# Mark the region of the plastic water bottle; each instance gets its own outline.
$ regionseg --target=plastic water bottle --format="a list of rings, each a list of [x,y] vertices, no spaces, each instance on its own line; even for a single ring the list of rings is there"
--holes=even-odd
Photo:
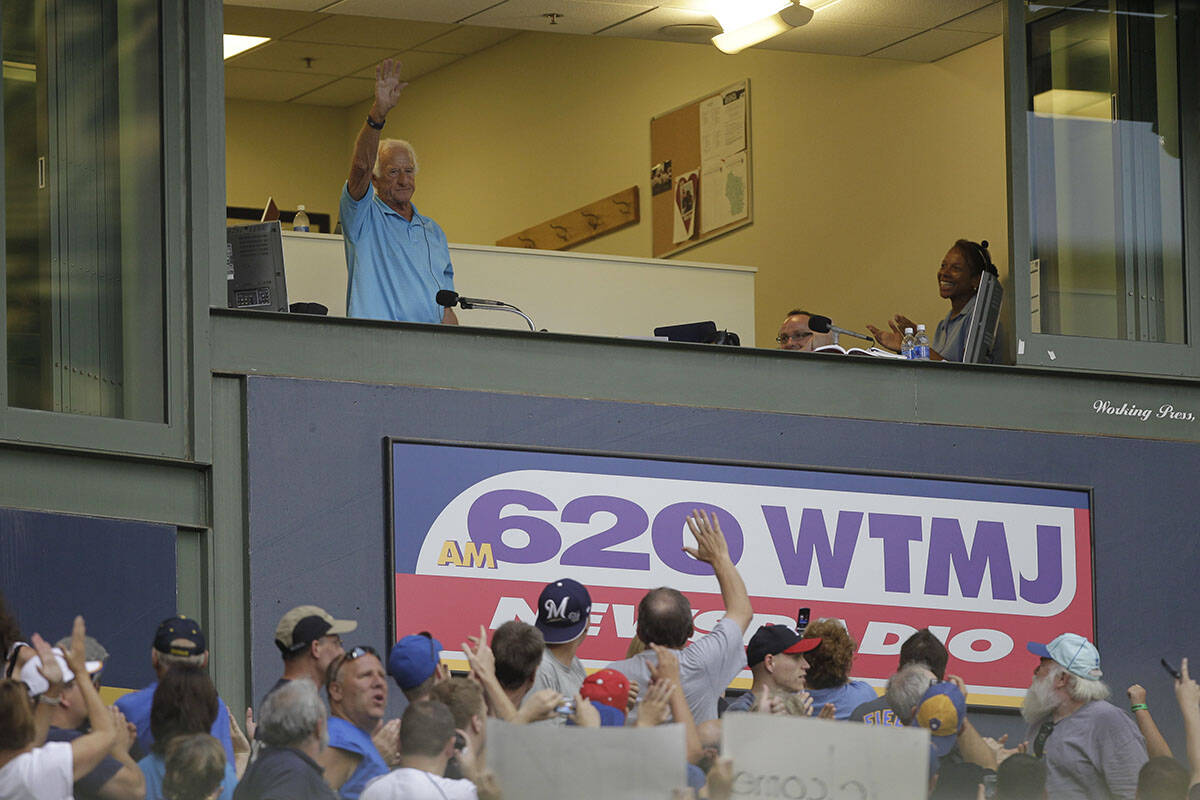
[[[929,360],[930,356],[930,348],[929,341],[924,324],[918,324],[912,358],[919,360]]]
[[[296,213],[293,220],[292,229],[295,232],[310,232],[310,222],[305,210],[305,205],[298,205]]]
[[[913,358],[913,351],[915,339],[912,327],[905,327],[901,348],[901,354],[904,358],[909,359]]]

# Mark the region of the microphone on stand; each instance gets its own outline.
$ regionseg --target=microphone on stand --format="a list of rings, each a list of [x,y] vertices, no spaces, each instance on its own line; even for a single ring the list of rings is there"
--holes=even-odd
[[[465,297],[452,290],[438,290],[435,296],[435,300],[438,305],[448,308],[458,306],[465,310],[479,309],[484,310],[501,310],[516,314],[522,317],[529,326],[530,330],[536,330],[536,326],[528,315],[512,304],[497,300]]]
[[[834,340],[836,344],[836,334],[843,334],[873,342],[874,342],[874,337],[870,335],[857,332],[839,327],[832,324],[830,317],[819,315],[810,315],[809,320],[809,326],[810,330],[820,333],[835,333]]]

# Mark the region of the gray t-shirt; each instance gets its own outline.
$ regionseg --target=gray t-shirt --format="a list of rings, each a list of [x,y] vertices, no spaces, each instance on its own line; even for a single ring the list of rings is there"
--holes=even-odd
[[[1044,758],[1047,769],[1046,794],[1056,800],[1103,800],[1107,798],[1135,798],[1139,771],[1148,759],[1145,742],[1134,721],[1127,713],[1105,701],[1093,701],[1057,723],[1045,743]],[[1032,748],[1041,723],[1029,726],[1027,740]]]
[[[730,683],[746,665],[746,656],[743,641],[743,630],[726,616],[721,619],[712,632],[701,637],[676,653],[679,659],[681,682],[685,697],[697,724],[717,718],[718,700]],[[631,658],[611,663],[607,666],[620,672],[631,680],[636,680],[644,692],[650,681],[649,663],[657,663],[653,651],[646,651]]]
[[[570,666],[565,666],[547,649],[544,653],[532,686],[526,695],[526,699],[539,690],[549,688],[555,690],[569,698],[574,696],[580,689],[587,675],[586,671],[578,657],[573,657]]]

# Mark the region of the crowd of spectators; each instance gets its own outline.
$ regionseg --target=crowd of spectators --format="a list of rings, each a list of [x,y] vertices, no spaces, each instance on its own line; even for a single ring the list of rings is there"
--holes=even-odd
[[[901,645],[899,662],[882,695],[851,676],[856,644],[839,620],[821,619],[799,628],[768,624],[750,632],[753,609],[717,521],[700,510],[687,519],[696,546],[684,549],[712,567],[726,612],[712,631],[696,637],[689,599],[669,586],[651,590],[639,603],[635,640],[625,658],[589,674],[576,655],[589,626],[591,600],[587,587],[567,577],[548,584],[539,597],[536,623],[510,621],[461,643],[471,670],[452,676],[441,660],[442,644],[428,632],[401,637],[385,656],[368,646],[346,647],[341,638],[358,627],[313,605],[297,606],[281,618],[274,637],[283,659],[283,674],[256,706],[239,718],[221,699],[207,671],[209,653],[204,633],[195,621],[179,616],[163,621],[151,641],[154,682],[106,707],[98,695],[107,654],[77,616],[71,635],[52,646],[36,632],[26,641],[0,596],[0,645],[6,672],[0,683],[0,798],[78,798],[113,800],[279,800],[298,798],[385,800],[492,800],[505,794],[487,765],[489,717],[517,725],[572,727],[647,728],[673,721],[684,728],[687,783],[674,796],[726,799],[737,794],[736,765],[721,755],[723,720],[741,713],[819,717],[824,725],[860,724],[888,730],[915,725],[929,730],[930,798],[1039,798],[1200,800],[1200,689],[1184,661],[1174,685],[1186,735],[1188,768],[1176,760],[1156,726],[1140,684],[1128,687],[1129,712],[1114,705],[1101,675],[1099,650],[1085,637],[1071,632],[1029,647],[1033,678],[1020,709],[1028,730],[1019,743],[983,737],[968,718],[966,685],[947,671],[949,654],[934,633],[922,628]],[[405,694],[406,707],[400,719],[385,720],[391,681]],[[731,680],[748,665],[754,680],[749,691],[726,698]],[[570,796],[571,787],[547,787],[547,797]]]

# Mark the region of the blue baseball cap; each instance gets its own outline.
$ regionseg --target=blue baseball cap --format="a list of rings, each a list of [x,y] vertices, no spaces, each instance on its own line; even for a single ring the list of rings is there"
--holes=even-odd
[[[919,726],[928,729],[931,735],[931,747],[938,758],[945,756],[955,745],[966,718],[965,699],[960,689],[953,683],[947,681],[933,684],[924,694],[917,709],[916,722]]]
[[[546,644],[560,644],[570,642],[580,636],[589,624],[591,603],[589,591],[583,585],[572,579],[564,578],[546,585],[539,596],[535,627],[542,632]]]
[[[407,690],[417,687],[433,675],[439,663],[442,644],[427,632],[406,636],[397,641],[390,651],[387,664],[387,672],[402,690]]]
[[[1027,643],[1027,649],[1034,655],[1052,660],[1074,675],[1086,680],[1099,680],[1103,674],[1100,668],[1100,657],[1097,649],[1087,638],[1075,633],[1063,633],[1047,644],[1032,642]]]

